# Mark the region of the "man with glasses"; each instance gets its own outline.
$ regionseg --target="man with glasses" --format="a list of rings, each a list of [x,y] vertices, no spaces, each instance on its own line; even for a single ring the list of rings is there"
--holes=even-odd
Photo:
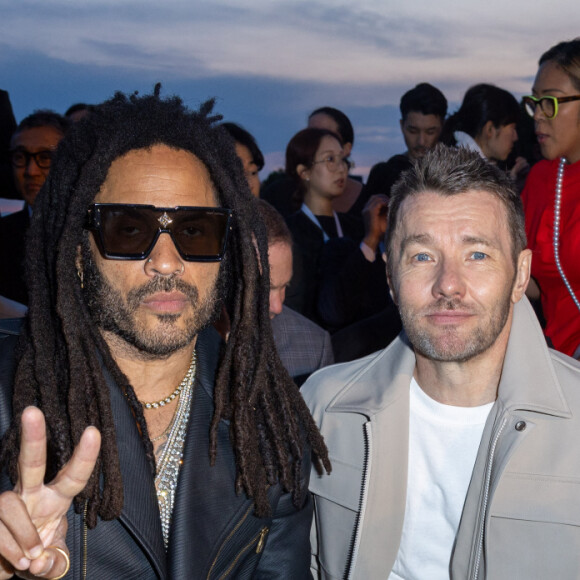
[[[10,146],[10,158],[16,190],[25,202],[24,208],[20,211],[0,219],[0,295],[24,304],[28,303],[23,273],[24,242],[35,200],[49,173],[52,158],[59,143],[67,131],[69,124],[65,118],[51,110],[39,110],[22,120],[11,139]]]
[[[269,318],[268,240],[228,134],[217,125],[210,101],[191,113],[177,97],[161,100],[158,86],[152,96],[118,95],[99,106],[62,141],[44,189],[35,206],[27,248],[30,289],[29,313],[16,352],[12,335],[0,332],[0,491],[0,580],[21,572],[51,579],[65,577],[138,579],[179,578],[308,578],[312,502],[307,490],[311,452],[329,468],[325,446],[298,391],[277,356]],[[224,306],[232,325],[224,345],[211,321]]]

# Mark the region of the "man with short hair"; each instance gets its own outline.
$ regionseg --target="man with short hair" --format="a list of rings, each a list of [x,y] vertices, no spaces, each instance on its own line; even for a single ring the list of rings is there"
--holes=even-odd
[[[421,83],[404,94],[400,102],[400,110],[401,114],[400,125],[407,150],[404,154],[399,154],[392,157],[387,161],[376,164],[371,170],[363,194],[366,199],[375,194],[383,194],[389,196],[393,185],[397,180],[402,172],[410,168],[414,159],[420,159],[439,142],[440,137],[447,111],[447,100],[440,90],[428,83]]]
[[[318,578],[461,579],[576,578],[580,567],[580,517],[576,508],[580,491],[580,455],[576,443],[580,434],[580,365],[570,358],[548,349],[536,318],[524,294],[530,275],[531,253],[526,244],[522,203],[509,178],[477,153],[440,147],[426,155],[395,187],[391,197],[386,244],[389,285],[402,317],[403,331],[387,349],[359,360],[320,371],[303,386],[303,394],[325,436],[334,468],[331,476],[314,476],[310,486],[315,498],[315,521],[312,528],[313,570]]]
[[[330,334],[315,323],[288,307],[284,305],[285,293],[292,277],[293,263],[292,236],[281,214],[264,200],[257,200],[259,213],[266,227],[268,242],[268,258],[270,273],[269,311],[276,348],[284,366],[297,385],[301,386],[311,373],[334,362]]]
[[[188,111],[176,96],[163,101],[156,92],[144,97],[118,95],[96,108],[64,138],[33,214],[26,255],[30,286],[29,312],[16,352],[10,331],[0,335],[0,461],[0,579],[22,573],[50,579],[71,577],[140,579],[250,577],[307,579],[312,502],[307,491],[310,451],[329,468],[325,447],[300,395],[276,355],[268,313],[268,278],[260,273],[267,258],[267,240],[229,136],[218,126],[209,101],[196,113]],[[232,324],[225,345],[210,323],[223,300]]]
[[[0,219],[0,295],[24,304],[28,303],[23,268],[25,238],[36,198],[49,173],[53,156],[59,143],[67,131],[69,124],[65,118],[51,110],[38,110],[21,121],[11,139],[10,146],[10,158],[16,190],[25,202],[23,209]]]

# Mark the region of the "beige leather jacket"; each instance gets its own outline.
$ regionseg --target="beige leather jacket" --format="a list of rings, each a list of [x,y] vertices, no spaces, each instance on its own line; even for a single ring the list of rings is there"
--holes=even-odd
[[[497,399],[486,423],[451,560],[451,579],[580,579],[580,363],[548,349],[533,311],[525,297],[516,306]],[[403,332],[387,349],[360,360],[323,369],[311,377],[303,387],[304,396],[326,440],[333,467],[331,475],[312,475],[310,488],[315,498],[315,517],[312,529],[312,570],[315,578],[387,579],[397,554],[403,524],[406,493],[408,443],[409,387],[416,360],[413,352]]]

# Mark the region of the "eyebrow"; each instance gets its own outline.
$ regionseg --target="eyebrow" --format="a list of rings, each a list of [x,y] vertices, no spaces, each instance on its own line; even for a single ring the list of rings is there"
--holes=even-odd
[[[549,88],[545,89],[540,93],[534,86],[532,89],[532,94],[535,95],[542,94],[545,96],[551,96],[550,93],[552,93],[556,92],[564,94],[566,92],[561,89],[555,88]]]
[[[433,244],[435,241],[432,235],[428,233],[416,234],[405,237],[401,242],[400,249],[400,256],[402,256],[409,245],[416,244],[424,244],[426,245]],[[465,245],[480,245],[491,248],[497,249],[498,245],[487,239],[476,236],[468,236],[463,237],[461,241]]]

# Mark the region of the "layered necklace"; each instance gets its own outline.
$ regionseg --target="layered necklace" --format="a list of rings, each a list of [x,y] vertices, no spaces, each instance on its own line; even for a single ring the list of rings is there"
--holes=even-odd
[[[558,167],[555,192],[554,211],[553,234],[553,244],[555,264],[563,282],[579,311],[580,311],[580,302],[576,296],[573,289],[564,272],[560,259],[559,245],[560,229],[560,224],[562,197],[564,170],[566,163],[566,159],[562,156]]]
[[[156,409],[169,403],[179,396],[178,406],[168,429],[167,439],[157,463],[155,483],[164,543],[166,549],[168,548],[169,536],[172,515],[179,472],[182,461],[185,440],[190,413],[194,382],[196,371],[196,353],[194,349],[189,369],[177,389],[170,395],[162,400],[151,403],[140,402],[147,409]],[[162,435],[166,435],[166,430]]]

